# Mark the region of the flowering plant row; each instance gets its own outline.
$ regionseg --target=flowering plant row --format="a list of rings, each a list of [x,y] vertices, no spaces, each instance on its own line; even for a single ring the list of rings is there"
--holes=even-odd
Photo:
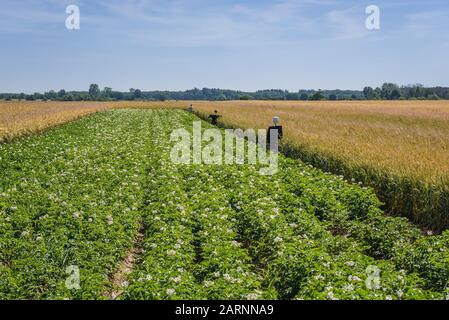
[[[0,167],[2,174],[0,185],[0,299],[110,299],[109,291],[119,285],[120,299],[439,299],[446,298],[449,273],[449,233],[427,236],[405,219],[386,216],[379,208],[380,204],[371,190],[279,155],[278,173],[272,176],[261,176],[258,165],[181,165],[170,162],[171,145],[169,133],[178,128],[192,129],[192,122],[199,120],[193,115],[182,111],[166,110],[118,110],[101,113],[63,126],[43,135],[22,139],[10,144],[0,145]],[[128,273],[120,269],[131,252],[134,256]],[[203,130],[211,127],[203,123]]]
[[[138,226],[138,208],[142,200],[141,180],[143,176],[140,163],[146,154],[133,152],[146,145],[151,138],[143,134],[137,135],[144,125],[138,120],[139,114],[120,111],[96,115],[54,130],[44,135],[22,139],[12,144],[0,145],[0,164],[2,175],[0,182],[0,299],[53,299],[74,298],[81,299],[100,298],[111,274],[130,245]],[[75,265],[79,271],[78,290],[67,289],[66,282],[70,276],[66,269]]]

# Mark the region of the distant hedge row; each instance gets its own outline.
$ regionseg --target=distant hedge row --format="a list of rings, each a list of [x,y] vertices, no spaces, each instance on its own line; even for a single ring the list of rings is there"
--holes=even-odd
[[[255,92],[246,92],[235,90],[229,90],[214,88],[193,89],[184,91],[144,91],[132,88],[127,92],[115,91],[108,87],[101,90],[97,84],[91,84],[88,91],[67,91],[62,89],[57,92],[53,90],[43,93],[26,94],[24,93],[4,93],[0,94],[0,99],[7,100],[26,100],[30,101],[37,100],[80,101],[109,101],[132,100],[150,100],[154,101],[177,100],[209,100],[214,101],[237,100],[343,100],[388,100],[417,99],[428,100],[449,99],[449,88],[441,87],[426,88],[421,85],[401,86],[390,83],[386,83],[377,88],[365,87],[363,91],[357,90],[301,90],[294,92],[278,89],[259,90]]]

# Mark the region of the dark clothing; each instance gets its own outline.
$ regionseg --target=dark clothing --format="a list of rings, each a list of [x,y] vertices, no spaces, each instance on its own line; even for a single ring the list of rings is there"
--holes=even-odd
[[[281,126],[272,126],[268,128],[267,135],[267,144],[271,143],[270,142],[271,135],[271,131],[275,131],[275,135],[277,132],[278,142],[283,136],[283,127]]]
[[[221,116],[217,114],[211,114],[213,115],[209,115],[209,117],[211,120],[212,125],[216,125],[218,124],[218,120]]]

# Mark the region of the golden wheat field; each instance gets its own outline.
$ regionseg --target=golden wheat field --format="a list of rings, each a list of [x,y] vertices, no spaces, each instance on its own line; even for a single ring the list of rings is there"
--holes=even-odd
[[[47,128],[77,119],[81,117],[107,108],[107,104],[96,102],[24,102],[12,101],[10,102],[0,102],[0,142],[10,140],[16,137],[43,130]]]
[[[92,102],[0,102],[0,140],[7,140],[16,136],[41,130],[107,108],[185,108],[193,103],[194,110],[204,116],[216,110],[222,115],[221,122],[226,126],[245,128],[265,128],[270,125],[273,116],[279,116],[284,127],[284,150],[289,154],[302,159],[318,167],[362,182],[375,188],[382,201],[386,203],[387,212],[404,215],[421,224],[436,229],[449,225],[449,101],[326,101],[322,102],[282,101],[236,101],[216,102],[194,101],[140,102],[129,101],[104,103]]]
[[[326,154],[337,156],[348,162],[385,168],[398,174],[413,176],[431,182],[440,180],[442,176],[449,176],[449,101],[395,102],[351,102],[243,102],[196,104],[199,111],[212,112],[217,108],[223,116],[222,121],[247,128],[267,127],[274,115],[279,116],[284,127],[286,140]]]

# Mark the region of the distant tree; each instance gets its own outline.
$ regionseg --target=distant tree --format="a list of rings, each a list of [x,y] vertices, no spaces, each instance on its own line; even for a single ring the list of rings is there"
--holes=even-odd
[[[45,93],[44,96],[45,99],[51,100],[55,100],[57,98],[57,94],[54,90],[50,90],[50,91]]]
[[[381,98],[387,100],[394,100],[399,99],[401,95],[399,89],[398,85],[391,83],[385,83],[382,85],[381,94]]]
[[[299,100],[299,94],[297,93],[290,92],[286,94],[286,100],[291,100],[291,101],[295,100]]]
[[[363,91],[351,90],[322,90],[318,91],[308,90],[300,90],[297,92],[288,92],[287,90],[277,89],[260,90],[255,92],[247,92],[232,90],[226,90],[215,88],[204,88],[200,89],[196,88],[184,91],[157,91],[143,92],[137,89],[132,89],[128,92],[111,91],[113,89],[107,87],[100,91],[97,85],[93,84],[89,87],[89,91],[75,91],[67,92],[63,89],[56,93],[52,90],[43,94],[39,93],[28,95],[23,93],[19,94],[0,93],[0,99],[17,99],[38,100],[40,99],[76,101],[101,100],[170,100],[207,100],[214,101],[247,99],[262,100],[325,100],[326,98],[330,100],[386,99],[390,100],[403,99],[427,100],[425,99],[445,99],[449,100],[449,87],[425,87],[419,84],[408,85],[400,87],[392,83],[385,83],[379,88],[364,87]]]
[[[161,92],[158,92],[155,96],[156,100],[161,101],[166,101],[167,99],[167,95],[166,97],[165,93]]]
[[[82,92],[74,93],[72,92],[73,97],[74,101],[86,101],[90,99],[91,99],[88,92]]]
[[[381,96],[382,92],[380,88],[378,86],[375,90],[374,88],[374,99],[379,100],[377,99],[381,99]]]
[[[338,96],[335,94],[330,94],[329,96],[329,100],[334,101],[338,99]]]
[[[98,84],[91,84],[89,90],[89,95],[92,100],[97,100],[100,94],[100,90]]]
[[[63,98],[64,98],[66,94],[66,90],[62,89],[60,90],[59,90],[57,94],[58,98],[62,99]]]
[[[125,98],[125,93],[117,91],[113,91],[111,94],[111,97],[115,100],[124,100]]]
[[[105,98],[106,100],[111,98],[112,94],[112,88],[108,87],[105,87],[102,92],[101,94],[104,100]]]
[[[312,95],[309,99],[313,101],[318,101],[325,100],[326,98],[322,91],[320,90],[318,91]]]
[[[227,100],[226,94],[225,96],[223,93],[219,95],[216,100],[221,101],[223,101]]]
[[[134,97],[134,93],[136,89],[132,88],[130,88],[129,91],[129,95],[126,95],[128,96],[124,99],[127,100],[132,100],[136,99]]]
[[[363,92],[365,99],[370,100],[374,99],[375,93],[374,89],[371,87],[365,87],[363,90]]]
[[[300,100],[305,101],[309,100],[309,97],[307,93],[301,93],[300,97],[299,98]]]
[[[404,93],[405,97],[409,99],[422,97],[424,94],[424,92],[423,85],[419,84],[413,84],[415,85],[408,86],[401,88]]]
[[[34,92],[34,100],[40,100],[44,99],[44,95],[40,93],[36,92],[35,94]]]
[[[400,88],[394,88],[391,93],[390,96],[390,100],[397,100],[401,98],[401,93],[399,89]]]
[[[433,93],[431,94],[427,97],[429,100],[440,100],[440,98],[437,94]]]
[[[135,91],[134,89],[133,95],[134,99],[141,99],[142,97],[142,91],[140,89],[136,89]]]

